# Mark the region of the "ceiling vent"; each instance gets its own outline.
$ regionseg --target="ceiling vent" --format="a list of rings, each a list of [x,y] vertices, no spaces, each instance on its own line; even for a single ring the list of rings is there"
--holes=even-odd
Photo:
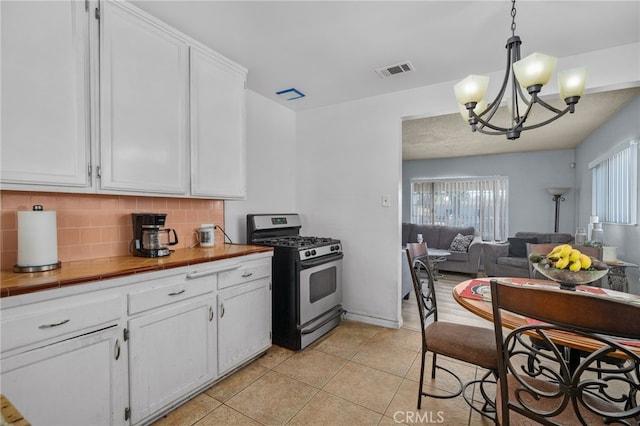
[[[410,72],[415,70],[414,66],[408,61],[400,63],[383,67],[378,69],[376,69],[376,73],[382,78],[386,78],[405,73]]]

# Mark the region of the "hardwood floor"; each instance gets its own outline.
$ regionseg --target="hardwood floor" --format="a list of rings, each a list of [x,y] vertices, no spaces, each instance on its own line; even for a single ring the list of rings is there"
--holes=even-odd
[[[492,323],[481,318],[461,307],[454,299],[452,295],[452,291],[455,286],[461,282],[473,278],[469,275],[445,272],[443,277],[440,278],[435,282],[437,303],[438,303],[439,320],[463,324],[472,325],[485,328],[493,328]],[[414,292],[412,290],[408,300],[403,300],[402,305],[402,314],[404,323],[403,328],[420,331],[420,326]]]

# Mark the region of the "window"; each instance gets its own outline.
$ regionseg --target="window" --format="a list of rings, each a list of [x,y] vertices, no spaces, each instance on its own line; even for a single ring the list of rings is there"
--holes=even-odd
[[[592,214],[598,216],[600,222],[635,225],[637,221],[637,206],[638,176],[637,172],[638,154],[638,141],[634,140],[617,146],[604,155],[588,164],[592,172]]]
[[[440,179],[415,179],[411,181],[411,223],[453,226],[472,226],[482,236],[483,240],[505,240],[507,236],[508,220],[508,177],[476,177],[472,178]]]

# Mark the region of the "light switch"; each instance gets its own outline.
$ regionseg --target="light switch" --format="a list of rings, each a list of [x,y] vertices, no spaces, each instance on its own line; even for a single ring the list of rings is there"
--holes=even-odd
[[[390,207],[390,195],[382,195],[382,207]]]

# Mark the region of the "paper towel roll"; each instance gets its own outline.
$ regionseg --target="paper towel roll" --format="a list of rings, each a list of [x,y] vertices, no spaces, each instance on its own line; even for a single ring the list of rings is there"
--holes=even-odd
[[[32,210],[34,211],[18,211],[18,242],[17,267],[37,267],[55,265],[58,263],[57,243],[57,234],[56,211]]]

